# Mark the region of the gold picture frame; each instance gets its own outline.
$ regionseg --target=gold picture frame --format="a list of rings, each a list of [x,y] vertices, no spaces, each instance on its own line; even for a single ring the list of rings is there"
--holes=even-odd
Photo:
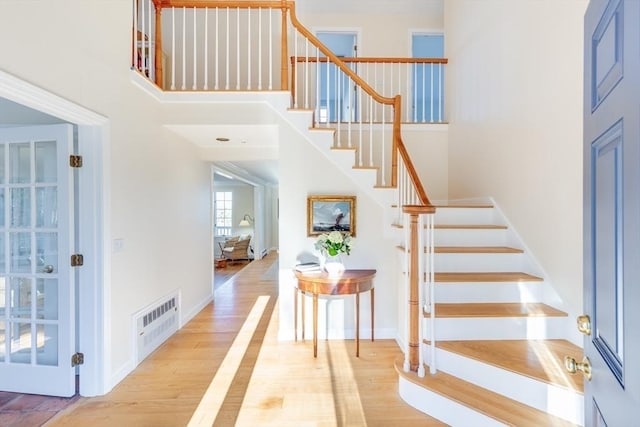
[[[307,197],[307,230],[308,236],[315,236],[337,230],[355,237],[356,233],[356,196],[342,196],[338,195],[324,196],[314,195]]]

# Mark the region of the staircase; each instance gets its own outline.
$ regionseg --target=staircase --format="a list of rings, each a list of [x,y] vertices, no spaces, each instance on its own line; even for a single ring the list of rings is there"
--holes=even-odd
[[[413,372],[403,372],[403,360],[396,361],[401,397],[414,407],[450,425],[471,426],[560,426],[583,425],[582,376],[570,376],[564,369],[563,356],[581,357],[581,349],[562,337],[567,314],[544,302],[546,281],[532,273],[535,268],[492,204],[441,205],[436,210],[435,273],[436,290],[435,319],[435,363],[438,373],[420,378]],[[431,343],[424,340],[425,364],[430,365]],[[424,336],[431,337],[430,323],[425,312]]]

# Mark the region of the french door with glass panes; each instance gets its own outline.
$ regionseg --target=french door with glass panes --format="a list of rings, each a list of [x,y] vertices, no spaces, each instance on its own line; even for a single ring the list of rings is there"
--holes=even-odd
[[[74,278],[69,264],[73,242],[73,189],[72,170],[68,163],[73,141],[73,129],[70,124],[0,129],[0,390],[71,397],[75,392],[75,369],[70,361],[75,349]]]

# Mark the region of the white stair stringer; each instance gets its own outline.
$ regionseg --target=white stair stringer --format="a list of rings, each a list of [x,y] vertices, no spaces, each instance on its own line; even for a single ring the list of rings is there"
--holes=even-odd
[[[451,426],[495,427],[508,426],[467,406],[449,399],[442,395],[420,386],[408,380],[401,375],[399,377],[399,393],[401,398],[411,406]]]
[[[548,383],[463,356],[436,347],[435,358],[439,370],[491,391],[553,415],[578,425],[584,425],[584,399],[582,394],[570,388]],[[428,343],[423,345],[426,363],[430,365],[431,347]],[[565,369],[562,365],[555,369]]]
[[[373,169],[354,169],[356,149],[333,149],[335,130],[328,128],[310,128],[312,123],[313,111],[307,110],[282,109],[282,105],[272,105],[273,109],[302,136],[307,140],[332,163],[350,177],[355,184],[381,206],[386,209],[397,200],[397,188],[375,188],[377,180],[377,171]]]

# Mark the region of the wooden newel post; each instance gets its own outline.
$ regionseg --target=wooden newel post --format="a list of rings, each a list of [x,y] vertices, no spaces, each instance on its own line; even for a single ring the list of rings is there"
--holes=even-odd
[[[287,18],[287,14],[288,8],[285,0],[282,0],[282,9],[281,32],[281,90],[288,90],[288,66],[287,62],[288,54],[288,49]]]
[[[155,5],[155,53],[154,57],[155,77],[155,81],[156,85],[163,89],[163,65],[162,57],[163,53],[162,48],[162,16],[161,18],[162,9],[159,5]]]
[[[420,349],[419,334],[419,323],[421,320],[421,316],[419,304],[419,266],[418,231],[418,213],[410,213],[410,250],[409,255],[410,259],[409,276],[409,296],[408,300],[409,306],[409,316],[408,335],[409,349],[409,362],[411,371],[417,371],[419,366],[419,353]]]

